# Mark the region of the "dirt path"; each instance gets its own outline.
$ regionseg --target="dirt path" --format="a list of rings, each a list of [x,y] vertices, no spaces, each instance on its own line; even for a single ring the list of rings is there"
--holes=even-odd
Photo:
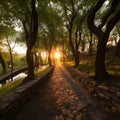
[[[75,81],[67,71],[60,65],[56,65],[56,66],[52,74],[48,79],[44,80],[40,87],[37,91],[35,95],[23,108],[17,115],[14,120],[110,120],[107,115],[102,109],[99,105],[96,104],[96,103],[90,96],[82,87],[79,83]]]

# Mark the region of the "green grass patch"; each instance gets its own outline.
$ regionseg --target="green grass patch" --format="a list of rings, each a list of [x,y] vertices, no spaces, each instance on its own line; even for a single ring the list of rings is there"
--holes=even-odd
[[[0,88],[0,96],[3,96],[16,88],[21,84],[22,84],[24,78],[21,79],[9,82],[6,84],[5,84],[1,87]]]
[[[76,68],[81,71],[88,76],[94,76],[94,66],[95,56],[83,55],[85,54],[82,55],[81,53],[80,59],[79,66]],[[70,61],[65,63],[68,64],[70,66],[74,66],[74,61]]]
[[[23,83],[24,78],[20,78],[22,79],[12,81],[7,83],[8,84],[4,84],[1,88],[0,86],[0,96],[4,96],[5,95],[19,86]],[[46,70],[49,66],[47,65],[45,66],[43,66],[39,69],[35,71],[35,75],[38,75]]]
[[[35,71],[34,73],[36,74],[34,75],[38,75],[46,70],[49,66],[50,65],[46,65],[44,66],[43,66],[36,70]]]
[[[86,54],[87,55],[81,55],[80,60],[80,65],[78,66],[78,70],[82,71],[82,72],[88,76],[94,76],[94,69],[95,67],[94,66],[95,56],[91,56]]]
[[[68,64],[70,66],[74,66],[74,61],[68,61],[64,63]]]
[[[111,79],[109,80],[107,80],[100,84],[102,84],[110,86],[119,87],[120,89],[120,62],[119,58],[115,58],[114,55],[114,49],[112,50],[111,48],[110,50],[108,49],[106,53],[105,63],[107,72],[111,75],[112,75]],[[80,60],[78,68],[77,66],[78,70],[79,70],[88,76],[92,78],[93,78],[95,74],[94,70],[95,72],[95,56],[96,58],[95,54],[91,56],[88,54],[80,54]],[[73,61],[71,62],[66,62],[68,65],[73,66],[74,66],[74,62]]]
[[[90,66],[86,65],[84,65],[80,64],[78,68],[78,70],[82,71],[82,73],[83,71],[85,75],[86,74],[88,76],[94,76],[94,68]]]

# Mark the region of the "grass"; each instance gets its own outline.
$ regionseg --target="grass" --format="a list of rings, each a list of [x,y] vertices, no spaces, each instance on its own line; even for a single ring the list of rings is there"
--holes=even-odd
[[[87,76],[94,76],[94,68],[95,56],[86,55],[82,55],[80,58],[80,64],[78,68],[79,70],[84,72]]]
[[[120,89],[120,61],[119,59],[114,57],[114,47],[113,49],[107,50],[106,54],[106,58],[105,62],[107,71],[109,74],[113,76],[113,78],[111,78],[111,80],[106,81],[103,83],[102,84],[110,86],[119,87]],[[94,74],[94,72],[95,64],[94,66],[95,60],[95,55],[89,56],[91,55],[85,54],[81,54],[80,57],[80,65],[78,66],[78,70],[82,71],[82,72],[88,76],[93,78]],[[72,60],[71,62],[67,62],[67,64],[71,65],[69,66],[74,66],[74,62]]]
[[[5,95],[19,86],[23,83],[24,78],[21,78],[21,79],[9,82],[6,84],[5,84],[1,87],[0,88],[0,96],[4,96]],[[47,65],[45,66],[44,66],[39,69],[35,71],[35,75],[38,75],[43,72],[48,68],[48,65]]]
[[[80,59],[79,65],[80,64],[77,68],[77,69],[81,71],[88,76],[94,76],[94,64],[95,56],[90,56],[87,54],[81,54]],[[68,62],[65,63],[69,64],[67,65],[74,66],[74,62],[72,61]]]
[[[0,96],[3,96],[8,93],[12,90],[13,90],[19,86],[21,83],[22,85],[23,79],[23,78],[15,81],[7,82],[9,83],[5,84],[1,87],[0,88]]]
[[[50,66],[47,65],[43,66],[35,71],[35,75],[38,75],[46,70],[46,69]]]

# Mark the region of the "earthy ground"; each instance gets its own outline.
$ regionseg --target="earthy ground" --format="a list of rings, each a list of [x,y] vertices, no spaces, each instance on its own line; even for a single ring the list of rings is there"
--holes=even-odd
[[[100,104],[94,100],[93,99],[89,94],[76,79],[72,77],[70,73],[62,66],[60,65],[56,65],[54,70],[53,72],[47,79],[43,80],[42,84],[41,84],[39,89],[37,89],[37,91],[32,99],[26,103],[21,111],[17,114],[15,118],[12,119],[16,120],[117,120],[117,119],[110,117],[104,110]],[[74,75],[74,70],[73,73]]]

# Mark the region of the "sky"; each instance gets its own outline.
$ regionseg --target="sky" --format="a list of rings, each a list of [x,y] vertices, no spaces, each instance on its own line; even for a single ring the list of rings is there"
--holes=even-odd
[[[14,49],[14,53],[15,52],[19,54],[26,54],[26,47],[24,46],[20,46],[22,45],[17,44]]]

